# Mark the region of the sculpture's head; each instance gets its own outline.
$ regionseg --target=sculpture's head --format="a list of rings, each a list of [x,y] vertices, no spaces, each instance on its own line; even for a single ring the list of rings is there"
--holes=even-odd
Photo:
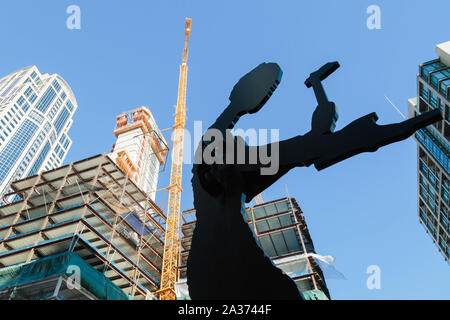
[[[229,99],[231,103],[229,112],[232,112],[234,116],[234,120],[230,127],[231,129],[242,115],[249,113],[251,114],[260,110],[274,92],[281,80],[282,74],[281,68],[275,63],[262,63],[242,77],[234,87],[230,95]]]
[[[282,72],[277,63],[262,63],[241,78],[233,88],[229,98],[230,104],[223,113],[224,117],[219,117],[220,121],[226,121],[220,123],[219,127],[224,128],[232,129],[241,116],[248,113],[254,113],[260,110],[276,89],[281,80]],[[221,180],[221,176],[219,168],[215,164],[207,165],[202,161],[198,165],[194,165],[193,170],[194,176],[197,172],[200,184],[210,195],[215,196],[224,191],[224,184]],[[202,146],[197,149],[195,158],[202,160],[205,144],[202,140]],[[224,141],[233,141],[230,148],[234,148],[234,141],[223,137]],[[240,139],[236,137],[236,142]],[[194,186],[196,182],[192,180]],[[228,132],[227,134],[232,135]]]

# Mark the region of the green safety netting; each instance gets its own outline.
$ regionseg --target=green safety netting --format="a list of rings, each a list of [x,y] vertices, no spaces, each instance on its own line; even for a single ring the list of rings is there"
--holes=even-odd
[[[68,276],[73,275],[75,265],[80,270],[81,286],[89,291],[99,299],[108,300],[128,300],[132,298],[112,282],[103,274],[96,270],[75,253],[71,252],[64,252],[58,254],[38,259],[28,263],[23,263],[0,269],[0,289],[12,287],[30,282],[64,274]]]
[[[315,290],[303,291],[302,293],[306,301],[307,300],[329,300],[329,299],[323,291],[317,289],[313,289]]]

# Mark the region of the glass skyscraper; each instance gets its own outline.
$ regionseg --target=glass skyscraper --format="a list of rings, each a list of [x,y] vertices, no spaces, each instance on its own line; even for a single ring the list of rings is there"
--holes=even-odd
[[[72,118],[78,104],[71,89],[64,79],[56,74],[41,74],[35,65],[14,72],[0,79],[0,193],[1,197],[0,202],[4,202],[3,196],[11,181],[19,178],[37,174],[42,169],[48,170],[60,167],[72,143],[67,133],[72,124]]]
[[[436,50],[438,58],[424,63],[419,66],[419,73],[417,77],[417,98],[408,100],[408,116],[413,117],[427,111],[438,108],[441,110],[444,120],[417,131],[415,135],[418,145],[418,210],[419,220],[448,263],[450,252],[450,226],[449,221],[450,195],[450,109],[450,41],[437,45]]]

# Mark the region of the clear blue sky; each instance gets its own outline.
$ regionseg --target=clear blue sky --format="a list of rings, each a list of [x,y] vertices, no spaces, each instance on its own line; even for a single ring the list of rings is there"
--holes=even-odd
[[[227,104],[230,89],[241,76],[261,62],[277,62],[284,71],[282,82],[272,99],[258,114],[242,118],[239,128],[279,128],[281,140],[309,131],[311,116],[316,104],[312,90],[302,84],[309,73],[327,61],[339,60],[342,67],[324,82],[329,96],[335,102],[340,112],[338,129],[355,119],[373,111],[377,112],[381,124],[402,121],[401,117],[384,98],[385,93],[406,115],[407,99],[416,95],[416,77],[419,63],[435,58],[435,44],[450,40],[448,18],[449,0],[419,1],[406,0],[290,1],[172,1],[4,0],[0,2],[1,19],[0,76],[29,65],[37,65],[42,73],[59,73],[72,87],[79,105],[70,134],[74,142],[65,163],[109,151],[115,139],[113,132],[116,114],[143,105],[148,105],[162,129],[172,126],[183,40],[184,18],[193,18],[190,50],[187,99],[188,113],[187,129],[191,129],[194,120],[202,120],[206,128]],[[293,170],[263,194],[265,201],[285,197],[285,183],[303,209],[318,253],[336,256],[336,267],[348,280],[327,280],[330,291],[334,299],[415,299],[450,298],[450,268],[417,220],[416,142],[411,138],[373,153],[360,155],[320,172],[311,167]],[[366,26],[366,7],[375,3],[381,7],[382,30],[369,30]],[[68,30],[66,8],[72,4],[80,5],[82,15],[81,30]],[[184,165],[182,209],[192,208],[190,165]],[[368,290],[366,268],[374,264],[381,267],[381,290]],[[161,174],[160,186],[168,185],[169,167]]]

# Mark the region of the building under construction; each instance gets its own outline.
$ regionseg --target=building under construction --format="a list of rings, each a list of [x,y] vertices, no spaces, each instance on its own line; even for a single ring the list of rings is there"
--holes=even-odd
[[[318,263],[317,256],[303,213],[295,199],[288,197],[273,201],[259,204],[246,209],[246,216],[249,226],[253,231],[258,242],[277,267],[281,269],[294,280],[305,298],[311,300],[322,300],[331,299],[326,284],[323,273]],[[176,288],[178,299],[188,299],[188,288],[186,284],[186,265],[196,221],[194,209],[184,211],[182,215],[181,240],[178,282]]]
[[[108,155],[99,155],[11,183],[12,191],[5,196],[16,196],[17,201],[0,207],[0,295],[0,299],[144,299],[159,288],[161,274],[164,237],[165,216],[159,208],[128,176]]]
[[[156,189],[159,167],[166,162],[167,146],[150,111],[144,106],[117,116],[115,133],[117,141],[110,155],[99,155],[11,183],[10,192],[5,194],[2,200],[15,199],[0,208],[0,290],[0,299],[140,299],[151,298],[150,293],[160,288],[166,218],[162,211],[155,203],[150,188]]]

